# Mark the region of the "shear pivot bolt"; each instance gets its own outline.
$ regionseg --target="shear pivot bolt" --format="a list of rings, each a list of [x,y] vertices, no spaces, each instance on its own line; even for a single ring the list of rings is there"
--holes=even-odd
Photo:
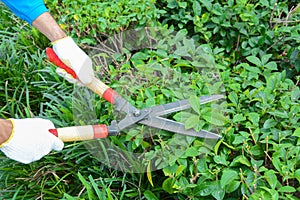
[[[135,110],[133,113],[134,116],[137,117],[141,115],[141,114],[140,110]]]

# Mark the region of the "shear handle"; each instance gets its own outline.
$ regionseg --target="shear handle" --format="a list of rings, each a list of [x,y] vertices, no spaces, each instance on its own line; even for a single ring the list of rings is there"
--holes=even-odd
[[[84,85],[94,92],[112,104],[114,104],[116,99],[119,97],[119,94],[112,89],[104,83],[95,77],[94,76],[90,84]],[[49,60],[53,63],[58,67],[63,69],[69,74],[76,79],[78,79],[78,77],[74,70],[63,63],[56,54],[52,48],[46,48],[46,54]]]
[[[104,138],[108,137],[109,133],[109,130],[107,126],[103,124],[99,125],[95,125],[77,126],[67,127],[54,129],[50,129],[49,132],[50,132],[54,135],[59,138],[64,142],[79,141],[95,139],[100,138]]]

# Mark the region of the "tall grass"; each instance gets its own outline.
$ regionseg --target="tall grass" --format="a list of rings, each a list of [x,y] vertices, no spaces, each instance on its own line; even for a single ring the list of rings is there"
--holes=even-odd
[[[74,125],[72,111],[72,96],[73,86],[61,78],[56,74],[53,66],[49,63],[45,57],[44,48],[50,44],[42,35],[38,33],[27,24],[17,18],[1,3],[0,4],[0,112],[0,118],[16,118],[39,117],[49,119],[58,127]],[[66,143],[64,149],[60,152],[53,152],[39,161],[26,165],[10,160],[0,153],[0,199],[113,199],[125,199],[129,197],[136,199],[141,198],[143,191],[147,190],[150,185],[144,184],[146,177],[142,174],[127,174],[112,170],[103,165],[88,152],[83,143]]]

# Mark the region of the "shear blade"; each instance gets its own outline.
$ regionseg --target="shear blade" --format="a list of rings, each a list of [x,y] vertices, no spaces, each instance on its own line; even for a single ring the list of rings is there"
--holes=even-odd
[[[181,134],[188,136],[198,137],[212,139],[217,139],[221,138],[221,136],[217,134],[204,130],[200,130],[202,131],[198,132],[192,129],[185,129],[184,123],[176,122],[175,121],[160,117],[151,117],[138,122],[141,124],[142,124],[152,127],[165,130],[176,133]]]
[[[191,108],[191,106],[188,99],[184,100],[161,105],[150,108],[151,111],[147,117],[139,122],[141,124],[165,130],[172,132],[181,134],[189,136],[199,137],[203,138],[216,139],[221,138],[221,136],[217,134],[204,130],[202,130],[198,132],[192,129],[185,129],[185,127],[183,123],[178,122],[162,117],[163,116],[172,113],[184,110],[190,108]],[[201,104],[205,104],[214,101],[224,98],[224,96],[222,95],[211,95],[209,96],[202,96],[199,98]]]
[[[184,99],[186,100],[182,100],[174,102],[161,105],[155,106],[151,108],[151,115],[160,116],[161,116],[176,112],[191,108],[191,106],[189,102],[189,99]],[[199,97],[200,103],[200,104],[204,104],[224,98],[224,95],[212,95],[208,96],[203,96]]]

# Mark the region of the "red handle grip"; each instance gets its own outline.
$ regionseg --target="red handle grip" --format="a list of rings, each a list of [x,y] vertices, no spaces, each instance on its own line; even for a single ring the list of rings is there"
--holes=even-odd
[[[109,102],[113,104],[115,103],[115,100],[119,95],[113,90],[108,86],[98,79],[94,77],[94,78],[90,84],[86,85],[86,86],[97,94],[102,97]],[[56,54],[52,48],[46,48],[46,54],[49,60],[57,66],[63,69],[68,73],[77,79],[78,78],[74,70],[69,67],[62,62]]]
[[[53,63],[60,68],[64,69],[67,73],[71,75],[76,79],[77,79],[77,76],[74,70],[63,63],[56,54],[52,48],[46,48],[46,54],[49,60]]]

